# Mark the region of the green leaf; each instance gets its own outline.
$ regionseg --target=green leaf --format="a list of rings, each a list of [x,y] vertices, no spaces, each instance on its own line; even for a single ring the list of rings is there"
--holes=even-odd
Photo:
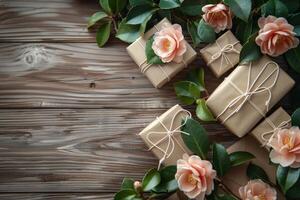
[[[259,166],[252,163],[249,163],[248,167],[247,168],[247,176],[251,179],[260,179],[264,181],[265,182],[270,182],[268,176],[264,170]]]
[[[300,189],[299,191],[300,185],[300,179],[299,179],[294,186],[290,188],[287,192],[285,196],[286,196],[287,200],[299,200],[300,198]]]
[[[146,191],[146,192],[151,190],[159,184],[161,180],[160,174],[157,170],[153,168],[154,169],[149,170],[144,177],[142,181],[142,186],[144,191]]]
[[[129,178],[124,178],[122,183],[121,188],[123,190],[134,190],[134,180]]]
[[[99,47],[103,47],[106,43],[108,40],[110,36],[111,26],[111,21],[109,21],[105,23],[100,26],[97,32],[96,37],[97,43]]]
[[[288,8],[279,0],[268,0],[261,8],[261,12],[263,16],[274,15],[272,16],[281,17],[286,17],[288,14]]]
[[[231,166],[228,153],[227,152],[224,146],[220,144],[215,143],[214,145],[213,143],[213,164],[214,168],[217,172],[218,176],[224,176],[228,170],[229,170]]]
[[[177,167],[175,166],[168,166],[166,167],[165,167],[159,171],[161,177],[161,181],[159,185],[158,185],[152,190],[156,193],[169,193],[174,192],[178,189],[178,185],[176,179],[175,181],[175,176],[177,169]]]
[[[239,40],[243,44],[249,40],[250,36],[257,32],[259,29],[257,22],[257,19],[253,16],[252,16],[247,23],[242,20],[238,19],[236,21],[237,26],[236,31],[236,36]]]
[[[95,24],[95,23],[108,16],[107,14],[101,11],[95,13],[89,18],[87,28],[89,28]]]
[[[291,117],[292,126],[296,126],[300,127],[300,108],[299,108],[295,111],[294,112]]]
[[[287,167],[282,167],[280,164],[277,169],[276,176],[277,181],[283,192],[285,193],[294,185],[295,185],[300,175],[300,169],[295,169]]]
[[[199,97],[200,99],[200,91],[198,87],[195,83],[188,81],[181,81],[174,84],[175,90],[175,92],[179,100],[183,103],[187,105],[193,104]]]
[[[180,6],[180,1],[178,0],[160,0],[159,5],[160,8],[163,9],[172,9]]]
[[[255,158],[256,157],[252,154],[248,152],[240,151],[236,151],[238,152],[234,152],[230,154],[229,153],[229,157],[231,164],[231,166],[236,166],[241,165],[249,161],[250,160]]]
[[[300,8],[300,1],[298,0],[281,0],[285,5],[288,9],[289,13],[292,13],[296,11]]]
[[[149,16],[149,17],[145,19],[145,20],[140,26],[140,27],[139,31],[141,35],[144,35],[147,25],[149,21],[152,17],[152,15]]]
[[[285,57],[288,63],[296,72],[300,73],[300,45],[299,45],[295,48],[291,49],[284,54]]]
[[[201,41],[201,42],[210,43],[214,42],[216,38],[216,34],[213,28],[205,22],[204,21],[202,18],[199,23],[197,28],[198,36]]]
[[[130,43],[135,41],[140,35],[140,26],[138,25],[132,25],[126,24],[126,19],[123,19],[119,25],[118,32],[117,30],[116,37],[125,42],[126,42]]]
[[[154,41],[154,38],[152,37],[146,42],[145,53],[146,51],[147,63],[150,64],[164,64],[158,56],[157,56],[152,48],[152,45]]]
[[[200,120],[209,122],[210,121],[216,121],[214,117],[209,109],[206,104],[206,101],[203,99],[199,99],[195,102],[197,103],[196,114],[197,116]]]
[[[253,61],[254,61],[260,58],[262,54],[261,53],[259,46],[255,43],[255,40],[256,34],[255,34],[251,36],[248,41],[244,44],[240,53],[240,63],[247,63]]]
[[[236,198],[231,195],[227,194],[223,194],[223,195],[218,196],[216,200],[238,200]]]
[[[187,80],[194,83],[198,85],[200,91],[206,91],[205,86],[205,78],[204,80],[205,73],[203,68],[199,68],[201,69],[197,69],[191,70],[189,71],[187,76]]]
[[[184,126],[182,127],[182,131],[183,131],[190,134],[188,135],[182,133],[181,135],[184,142],[187,147],[195,154],[199,156],[203,159],[205,159],[209,150],[210,144],[206,131],[199,122],[191,118],[188,118]]]
[[[130,5],[133,7],[140,5],[146,5],[144,4],[152,5],[153,4],[152,0],[129,0]]]
[[[157,9],[158,8],[153,8],[152,6],[148,5],[141,5],[134,7],[128,12],[127,19],[127,24],[135,25],[137,24],[141,24],[154,13]]]
[[[111,8],[109,4],[110,0],[99,0],[99,3],[102,8],[106,13],[111,14],[112,12]]]
[[[202,10],[203,4],[204,3],[200,0],[184,0],[180,7],[179,6],[180,13],[181,11],[184,15],[193,16],[199,16]]]
[[[187,25],[187,29],[192,39],[193,45],[195,47],[199,45],[201,41],[199,37],[197,32],[197,28],[198,22],[194,21],[188,21]]]
[[[131,190],[123,190],[119,191],[119,192],[115,194],[114,199],[115,200],[134,200],[136,196],[137,195],[135,191]]]
[[[287,19],[289,23],[293,25],[295,29],[295,26],[300,25],[300,13],[296,13],[294,14],[289,15]]]
[[[248,21],[249,16],[251,12],[252,2],[251,0],[224,0],[224,3],[229,6],[232,11],[235,15],[236,16],[246,22]]]
[[[128,0],[112,0],[110,1],[114,1],[114,6],[115,4],[113,11],[115,12],[113,13],[118,13],[124,9],[128,3]]]

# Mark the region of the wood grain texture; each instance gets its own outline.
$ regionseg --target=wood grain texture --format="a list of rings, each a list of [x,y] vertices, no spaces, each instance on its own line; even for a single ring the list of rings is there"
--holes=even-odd
[[[42,43],[38,44],[32,43],[0,43],[0,76],[1,80],[0,89],[0,107],[52,107],[73,108],[77,107],[94,108],[105,108],[110,107],[121,108],[169,108],[178,102],[175,96],[173,85],[174,82],[183,79],[187,70],[183,71],[164,87],[158,90],[153,87],[149,81],[139,70],[137,66],[128,55],[123,44],[114,44],[102,49],[97,47],[95,43]],[[207,73],[207,85],[209,90],[212,91],[220,81],[213,77],[211,73]],[[201,60],[197,59],[189,68],[204,66]]]
[[[53,41],[60,42],[65,41],[88,42],[95,42],[95,34],[89,32],[86,28],[88,17],[100,9],[100,7],[96,0],[53,0],[49,1],[41,0],[30,0],[26,1],[22,0],[0,0],[0,42],[32,41]]]
[[[1,194],[0,192],[0,199],[3,200],[109,200],[113,199],[113,194],[109,193],[55,193],[57,194],[49,193],[19,193]]]
[[[146,170],[157,165],[157,159],[149,152],[141,139],[136,135],[148,124],[165,111],[164,109],[95,109],[24,109],[18,110],[2,109],[0,115],[0,188],[0,192],[114,192],[119,188],[122,178],[126,176],[139,180]],[[226,131],[221,125],[213,124],[204,124],[205,127],[213,140],[220,141],[227,145],[232,143],[233,136]]]

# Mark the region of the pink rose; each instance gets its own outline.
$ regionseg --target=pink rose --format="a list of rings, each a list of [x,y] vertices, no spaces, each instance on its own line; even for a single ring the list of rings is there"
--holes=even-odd
[[[212,27],[213,27],[216,33],[218,33],[226,29],[231,29],[232,25],[232,14],[229,8],[225,5],[221,3],[215,5],[214,4],[210,4],[206,5],[202,8],[202,10],[204,13],[202,16],[203,20],[207,23]]]
[[[212,168],[212,164],[209,161],[203,160],[199,157],[195,155],[189,156],[185,154],[182,159],[177,161],[177,172],[175,177],[178,182],[179,189],[185,193],[188,197],[192,199],[197,197],[201,200],[203,200],[205,196],[210,194],[214,188],[214,184],[213,180],[216,176],[216,171]]]
[[[165,24],[162,30],[154,34],[154,41],[152,45],[152,49],[153,49],[155,54],[165,63],[168,63],[172,61],[178,63],[182,62],[184,53],[185,53],[187,49],[183,34],[182,33],[182,29],[180,25],[176,24],[169,26]]]
[[[270,186],[259,179],[254,179],[256,180],[250,180],[246,185],[239,188],[239,193],[242,200],[276,200],[277,198],[277,193],[275,189],[271,187]]]
[[[290,49],[298,46],[299,42],[298,38],[295,37],[296,33],[292,31],[294,31],[294,27],[288,23],[286,19],[281,17],[277,18],[273,16],[272,16],[265,17],[261,17],[258,21],[259,28],[260,28],[258,36],[256,37],[256,41],[257,45],[259,45],[262,53],[267,54],[271,56],[278,56],[284,53]]]
[[[300,131],[298,127],[291,127],[293,128],[279,130],[276,135],[272,138],[268,144],[272,149],[270,153],[270,158],[273,163],[281,164],[284,168],[285,167],[289,166],[293,168],[297,168],[300,167]]]

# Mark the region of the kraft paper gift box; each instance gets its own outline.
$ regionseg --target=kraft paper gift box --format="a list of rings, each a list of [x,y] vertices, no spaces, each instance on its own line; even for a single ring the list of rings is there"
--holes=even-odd
[[[253,154],[256,158],[250,161],[264,169],[268,176],[270,180],[273,184],[276,184],[276,166],[269,163],[269,155],[268,151],[259,144],[252,136],[248,135],[238,141],[226,150],[230,153],[238,151],[246,151]],[[246,173],[247,169],[249,163],[245,163],[245,164],[231,168],[227,174],[222,178],[223,183],[236,195],[239,196],[239,187],[246,185],[249,180]],[[279,191],[277,191],[278,196],[278,200],[283,200],[285,199]]]
[[[254,136],[262,146],[268,147],[266,145],[268,141],[272,136],[272,135],[276,134],[276,131],[283,128],[289,128],[291,125],[291,118],[289,114],[282,108],[280,107],[273,113],[267,118],[261,122],[261,123],[252,130],[250,134]]]
[[[129,46],[127,48],[128,53],[139,67],[142,73],[144,73],[153,85],[154,87],[159,88],[161,87],[177,74],[179,72],[185,68],[190,63],[196,58],[197,54],[191,46],[186,42],[187,48],[186,53],[182,56],[184,61],[180,63],[176,63],[172,62],[159,65],[148,65],[145,50],[147,40],[155,33],[161,30],[164,24],[171,26],[171,23],[165,18],[147,32],[143,36],[139,38]]]
[[[275,62],[270,60],[268,57],[264,56],[257,61],[251,63],[240,65],[220,84],[207,100],[207,104],[210,109],[216,118],[223,124],[233,133],[239,137],[243,136],[251,130],[265,115],[294,85],[294,80],[289,77]]]
[[[200,50],[200,52],[203,58],[216,77],[220,77],[221,76],[236,65],[238,64],[239,60],[240,52],[242,48],[242,46],[236,38],[231,31],[228,31],[221,36],[213,43]]]
[[[178,159],[182,159],[184,153],[190,154],[190,152],[185,145],[181,137],[181,133],[180,129],[183,125],[182,122],[192,115],[180,106],[179,105],[175,105],[167,111],[157,118],[144,129],[139,133],[140,136],[148,147],[155,155],[160,161],[159,168],[160,164],[169,165],[176,165]]]

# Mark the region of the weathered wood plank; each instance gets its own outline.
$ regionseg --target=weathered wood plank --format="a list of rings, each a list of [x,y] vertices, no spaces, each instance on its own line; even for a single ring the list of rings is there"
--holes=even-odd
[[[96,107],[101,108],[105,107],[142,108],[156,108],[158,107],[167,108],[178,102],[173,89],[173,83],[178,80],[183,79],[187,70],[181,73],[171,82],[161,89],[155,89],[143,74],[139,70],[137,66],[128,55],[123,44],[114,44],[102,49],[98,48],[96,44],[92,43],[69,43],[65,44],[55,43],[42,43],[38,44],[32,43],[27,44],[21,43],[2,43],[0,46],[0,58],[1,62],[0,67],[0,107],[66,107],[70,108],[75,107]],[[222,79],[217,80],[210,72],[207,75],[208,90],[212,91]],[[190,67],[204,66],[201,60],[197,59]]]
[[[157,116],[166,110],[164,109],[52,109],[0,109],[0,192],[114,192],[119,188],[122,178],[126,176],[141,180],[143,174],[148,168],[157,166],[157,159],[147,149],[143,142],[136,134]],[[236,138],[231,135],[220,125],[212,123],[204,125],[213,140],[219,141],[227,145],[232,143]]]
[[[18,0],[0,0],[0,42],[32,41],[66,41],[89,42],[95,42],[95,34],[88,31],[86,27],[88,17],[101,8],[98,4],[96,0],[87,0],[83,1],[79,0],[63,0],[65,1],[57,0],[48,1],[42,0],[32,0],[28,1]]]
[[[113,196],[113,193],[109,193],[105,194],[106,193],[55,193],[57,194],[49,193],[15,193],[1,194],[0,192],[0,199],[3,200],[111,200]]]

